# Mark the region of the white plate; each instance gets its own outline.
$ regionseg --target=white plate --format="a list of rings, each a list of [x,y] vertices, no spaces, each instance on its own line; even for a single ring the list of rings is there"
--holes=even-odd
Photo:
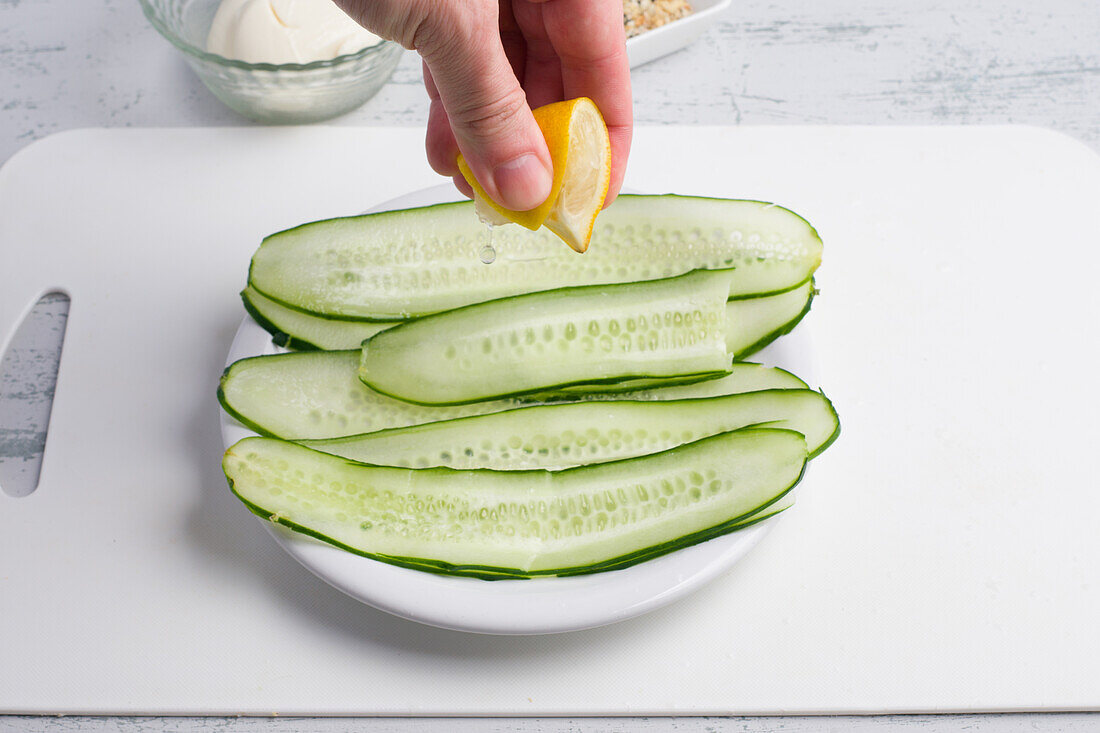
[[[694,11],[685,17],[639,35],[627,40],[626,44],[630,68],[638,66],[681,49],[696,41],[715,21],[720,13],[727,9],[733,0],[690,0]]]
[[[521,635],[553,633],[591,628],[638,616],[687,595],[731,568],[763,537],[778,518],[621,570],[584,576],[495,582],[445,576],[398,567],[355,555],[263,520],[283,548],[310,571],[343,592],[374,607],[408,619],[444,628],[480,633]],[[760,353],[753,360],[784,367],[812,384],[811,347],[806,329],[801,326]],[[228,353],[227,365],[246,357],[286,351],[273,344],[268,333],[246,315]],[[457,195],[450,183],[403,196],[376,207],[373,211],[412,207],[455,200]],[[223,412],[220,420],[225,447],[254,433]]]

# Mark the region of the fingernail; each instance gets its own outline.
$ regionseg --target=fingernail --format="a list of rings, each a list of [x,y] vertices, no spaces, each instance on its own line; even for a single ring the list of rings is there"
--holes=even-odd
[[[523,211],[535,208],[548,198],[552,185],[552,174],[535,154],[525,154],[497,166],[493,172],[493,177],[501,205],[509,209]]]

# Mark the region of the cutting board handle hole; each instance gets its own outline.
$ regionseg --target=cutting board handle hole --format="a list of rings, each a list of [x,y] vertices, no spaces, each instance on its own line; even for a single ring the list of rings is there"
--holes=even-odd
[[[34,492],[38,484],[50,418],[57,375],[71,301],[67,293],[52,289],[39,297],[20,322],[0,359],[0,490],[10,497],[24,497]]]

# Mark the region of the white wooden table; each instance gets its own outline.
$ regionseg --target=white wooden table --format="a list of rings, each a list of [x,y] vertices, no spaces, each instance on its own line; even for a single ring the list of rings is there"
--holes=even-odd
[[[1059,129],[1100,150],[1100,9],[1088,0],[946,2],[942,0],[836,0],[830,3],[780,3],[741,1],[694,47],[634,71],[635,115],[639,124],[916,124],[1021,123]],[[90,126],[212,126],[249,124],[214,100],[169,45],[147,25],[134,0],[0,0],[0,162],[32,141],[57,131]],[[1100,731],[1100,714],[1016,715],[886,716],[832,718],[423,720],[399,719],[337,719],[49,718],[0,716],[0,730],[232,730],[331,731],[354,729],[390,733],[421,731],[640,731],[889,730]],[[41,452],[52,389],[52,363],[65,316],[65,302],[56,299],[39,306],[0,366],[0,476],[34,473]],[[423,125],[428,107],[417,60],[409,53],[380,95],[332,125]]]

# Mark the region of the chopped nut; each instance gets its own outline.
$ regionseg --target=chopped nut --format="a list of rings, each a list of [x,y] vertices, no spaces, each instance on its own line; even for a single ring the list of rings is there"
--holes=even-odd
[[[623,0],[624,27],[628,38],[636,36],[646,31],[651,30],[684,17],[692,12],[691,6],[687,0]]]

